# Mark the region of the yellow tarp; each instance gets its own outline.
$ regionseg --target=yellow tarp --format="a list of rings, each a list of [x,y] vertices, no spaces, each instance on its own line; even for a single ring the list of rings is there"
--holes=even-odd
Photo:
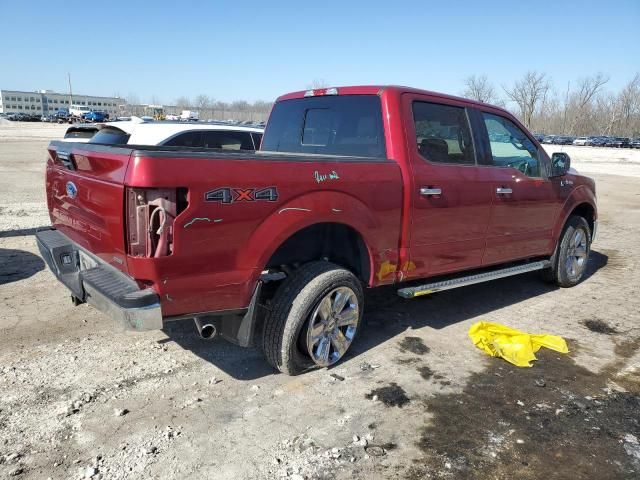
[[[469,329],[469,336],[477,347],[493,357],[500,357],[513,364],[520,367],[531,367],[531,361],[536,359],[535,353],[543,346],[561,353],[568,353],[568,348],[564,339],[558,336],[545,334],[529,334],[496,323],[486,322],[478,322]]]

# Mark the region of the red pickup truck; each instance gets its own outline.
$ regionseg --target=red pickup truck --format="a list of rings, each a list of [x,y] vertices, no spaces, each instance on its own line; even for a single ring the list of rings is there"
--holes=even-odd
[[[46,188],[52,227],[36,233],[40,252],[59,280],[70,289],[74,303],[87,302],[120,321],[127,329],[161,329],[166,321],[190,318],[205,339],[218,335],[244,346],[261,345],[270,364],[289,375],[335,363],[343,357],[360,329],[363,310],[363,288],[397,283],[399,295],[407,298],[539,269],[545,279],[566,288],[578,283],[584,273],[597,224],[595,182],[570,169],[569,156],[556,152],[550,159],[533,136],[508,111],[489,105],[441,94],[404,87],[359,86],[305,91],[283,95],[274,105],[259,152],[194,148],[52,142],[48,148]]]

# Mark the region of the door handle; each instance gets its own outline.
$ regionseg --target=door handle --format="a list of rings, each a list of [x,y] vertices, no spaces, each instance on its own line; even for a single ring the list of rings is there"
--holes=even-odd
[[[421,187],[420,190],[420,195],[425,196],[437,196],[442,194],[442,190],[441,188]]]
[[[510,188],[498,187],[496,189],[496,194],[501,195],[508,194],[512,194],[513,192],[514,191]]]

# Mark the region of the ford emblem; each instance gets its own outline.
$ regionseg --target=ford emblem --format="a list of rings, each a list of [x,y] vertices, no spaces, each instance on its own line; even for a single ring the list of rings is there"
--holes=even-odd
[[[66,190],[67,196],[73,199],[77,196],[77,189],[76,185],[72,182],[70,181],[66,183]]]

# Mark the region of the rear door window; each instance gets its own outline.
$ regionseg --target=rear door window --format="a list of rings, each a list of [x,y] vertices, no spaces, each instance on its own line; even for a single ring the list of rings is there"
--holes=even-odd
[[[203,131],[203,147],[206,148],[222,149],[227,150],[255,150],[250,132],[237,132],[220,130],[222,131]]]
[[[183,147],[193,148],[202,147],[202,131],[189,131],[175,136],[164,143],[164,145],[168,146]]]
[[[418,152],[422,157],[431,162],[451,164],[475,165],[475,154],[466,110],[462,107],[426,102],[417,101],[412,104]]]
[[[374,95],[341,95],[336,96],[324,96],[287,100],[279,102],[273,108],[262,143],[261,150],[267,151],[381,158],[386,158],[380,99]]]

